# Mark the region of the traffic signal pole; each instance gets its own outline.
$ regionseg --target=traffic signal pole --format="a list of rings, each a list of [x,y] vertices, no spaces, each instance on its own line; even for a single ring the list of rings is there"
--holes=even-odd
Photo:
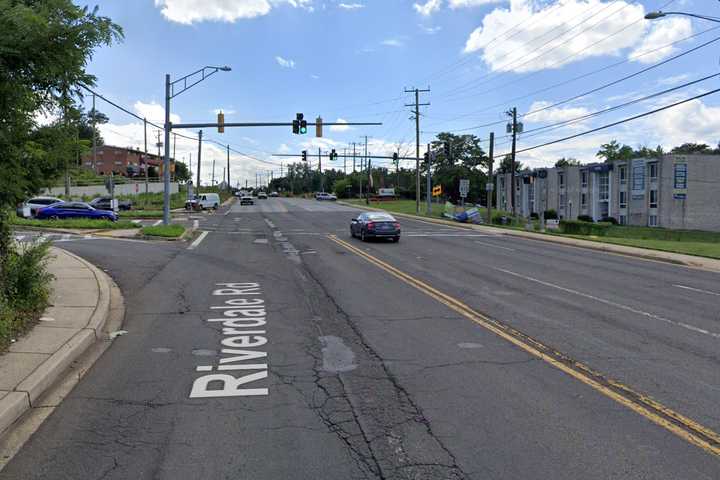
[[[426,169],[427,167],[426,176],[426,185],[427,193],[426,191],[427,211],[427,215],[430,216],[432,215],[432,204],[431,202],[432,194],[431,163],[432,154],[431,151],[431,145],[429,142],[427,145],[427,156]]]
[[[416,88],[411,90],[405,89],[405,93],[409,93],[414,92],[415,96],[415,104],[405,104],[406,107],[414,106],[413,112],[415,117],[416,129],[416,204],[416,213],[419,214],[420,210],[420,128],[419,119],[420,117],[419,106],[429,106],[429,103],[419,104],[419,92],[429,92],[430,88],[421,90]]]

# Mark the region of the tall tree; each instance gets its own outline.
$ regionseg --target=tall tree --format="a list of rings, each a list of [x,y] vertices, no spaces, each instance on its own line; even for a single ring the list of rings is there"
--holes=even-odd
[[[122,29],[108,18],[98,15],[98,10],[74,5],[71,0],[0,0],[0,150],[2,157],[2,173],[0,177],[0,276],[3,272],[2,259],[7,257],[10,245],[7,223],[8,208],[23,200],[26,196],[34,194],[50,179],[64,169],[57,159],[47,154],[47,150],[31,138],[31,133],[36,126],[35,118],[40,113],[62,112],[66,114],[73,106],[80,93],[80,85],[94,85],[95,78],[84,70],[95,49],[103,45],[108,45],[122,38]]]
[[[613,140],[609,143],[601,145],[600,149],[596,154],[596,156],[602,158],[606,162],[611,162],[617,160],[628,160],[632,159],[635,153],[631,146],[621,145],[615,140]]]

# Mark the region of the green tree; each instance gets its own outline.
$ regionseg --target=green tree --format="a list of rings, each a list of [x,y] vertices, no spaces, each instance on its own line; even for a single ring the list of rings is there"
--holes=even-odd
[[[568,158],[562,157],[562,158],[558,160],[555,164],[556,169],[557,168],[561,168],[569,166],[580,166],[581,162],[572,157]]]
[[[487,178],[486,171],[489,160],[480,145],[480,139],[473,135],[456,135],[447,132],[443,132],[437,135],[437,140],[432,142],[432,148],[436,153],[433,163],[433,185],[442,185],[444,194],[453,201],[459,201],[459,187],[460,179],[470,179],[470,189],[467,200],[472,201],[480,201],[485,195],[484,186]],[[450,145],[450,156],[447,155],[445,145]]]
[[[600,149],[596,154],[596,156],[602,158],[606,162],[611,162],[617,160],[630,160],[636,155],[632,147],[625,145],[621,145],[615,140],[613,140],[609,143],[601,145]]]
[[[511,155],[506,155],[503,159],[500,165],[495,172],[502,174],[511,172]],[[515,165],[515,169],[516,173],[521,171],[525,168],[523,164],[516,160]]]
[[[190,173],[188,167],[185,163],[176,160],[175,167],[175,180],[181,182],[186,182],[191,179]]]
[[[686,143],[672,149],[670,153],[679,154],[691,154],[704,153],[708,154],[711,153],[711,148],[706,144],[690,143]]]
[[[0,0],[0,150],[3,164],[0,179],[0,259],[6,258],[10,245],[7,223],[8,208],[37,192],[50,179],[57,175],[64,169],[56,157],[49,155],[46,147],[30,137],[35,126],[35,118],[38,113],[63,112],[65,119],[80,93],[80,85],[93,85],[96,78],[86,72],[85,68],[95,49],[122,39],[122,29],[108,18],[97,14],[97,8],[92,10],[74,5],[70,0]],[[0,277],[5,270],[0,260]]]

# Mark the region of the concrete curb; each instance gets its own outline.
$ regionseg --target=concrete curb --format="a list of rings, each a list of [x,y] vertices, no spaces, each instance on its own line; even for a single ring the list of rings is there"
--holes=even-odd
[[[103,331],[111,312],[111,292],[114,292],[121,307],[123,302],[118,290],[110,278],[103,272],[93,265],[79,257],[65,250],[57,249],[80,263],[83,267],[91,272],[98,289],[96,304],[92,313],[86,325],[79,329],[64,343],[60,347],[20,381],[15,388],[0,399],[0,435],[6,435],[16,421],[35,406],[36,402],[55,384],[63,378],[64,374],[72,364],[97,342],[110,338]],[[24,339],[32,339],[37,330],[32,330]],[[0,357],[1,363],[4,357]]]
[[[720,272],[720,260],[709,258],[678,253],[627,246],[551,235],[534,232],[521,231],[485,225],[465,224],[437,218],[423,217],[410,214],[399,213],[368,206],[361,206],[339,201],[336,203],[362,210],[367,210],[388,212],[395,216],[404,218],[460,228],[512,236],[551,243],[633,257],[702,269],[707,271]]]

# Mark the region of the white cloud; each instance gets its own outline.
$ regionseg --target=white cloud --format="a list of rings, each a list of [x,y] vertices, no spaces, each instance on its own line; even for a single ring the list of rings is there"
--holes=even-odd
[[[280,153],[285,154],[290,152],[291,150],[289,146],[287,144],[283,143],[278,148],[278,153]]]
[[[538,4],[531,0],[512,0],[508,8],[497,8],[483,18],[482,25],[474,30],[467,39],[464,51],[470,53],[479,51],[483,60],[494,71],[528,72],[550,68],[555,68],[593,56],[616,55],[623,49],[636,45],[644,33],[645,22],[627,29],[605,40],[611,34],[619,31],[642,18],[644,14],[643,6],[626,1],[580,0],[565,0],[559,4]],[[502,35],[519,23],[523,23],[523,28],[509,36]],[[591,14],[602,12],[590,19]],[[492,40],[500,36],[499,42]]]
[[[382,45],[387,46],[396,47],[400,47],[404,46],[404,43],[400,40],[396,38],[392,38],[390,39],[386,39],[381,42]]]
[[[302,8],[308,11],[313,12],[312,0],[154,0],[155,6],[160,8],[162,14],[167,20],[183,24],[192,24],[197,22],[210,21],[233,22],[239,19],[249,19],[268,14],[275,5],[285,3],[297,8]]]
[[[666,150],[684,143],[705,143],[709,145],[717,145],[720,139],[720,107],[706,105],[702,100],[698,99],[657,113],[641,121],[639,129],[635,126],[634,131],[648,132],[650,138],[645,142],[652,145],[661,144]]]
[[[351,129],[351,127],[347,125],[332,125],[334,126],[330,126],[330,131],[335,132],[343,132],[347,131]],[[345,124],[348,123],[346,119],[338,118],[335,123],[341,123]]]
[[[233,109],[213,109],[212,112],[215,115],[220,114],[218,113],[222,112],[226,115],[233,115],[237,113],[237,111]]]
[[[506,0],[449,0],[449,5],[451,9],[464,8],[469,7],[473,7],[495,3],[500,3]]]
[[[660,85],[675,85],[685,81],[685,80],[689,79],[690,75],[685,73],[684,74],[680,74],[673,76],[660,78],[657,82]]]
[[[413,7],[420,15],[425,16],[430,16],[434,12],[440,9],[442,1],[440,0],[428,0],[425,4],[421,4],[415,3]]]
[[[276,61],[281,67],[286,68],[295,68],[295,64],[294,60],[286,59],[280,56],[276,56],[275,59]]]
[[[311,74],[310,77],[315,80],[321,79],[319,75]]]
[[[590,113],[589,110],[583,107],[557,107],[553,108],[549,108],[523,117],[524,121],[530,123],[561,122],[582,116]],[[548,107],[552,103],[545,101],[535,101],[530,107],[528,111],[533,112]]]
[[[145,103],[141,101],[137,101],[133,106],[135,113],[151,122],[159,124],[163,124],[165,120],[165,108],[155,102]],[[170,121],[173,123],[180,123],[180,116],[176,114],[170,113]]]
[[[686,18],[669,17],[661,20],[654,21],[650,30],[639,45],[631,52],[628,58],[633,61],[647,64],[657,62],[673,54],[678,50],[676,46],[660,47],[664,46],[691,35],[693,30],[691,21]],[[645,53],[658,49],[660,49],[651,53]]]
[[[419,28],[425,33],[431,35],[432,35],[440,31],[442,27],[438,26],[427,26],[420,24],[418,24]]]
[[[338,6],[339,8],[347,10],[355,10],[359,9],[364,8],[364,5],[359,3],[349,3],[351,4],[345,3],[339,3]]]

